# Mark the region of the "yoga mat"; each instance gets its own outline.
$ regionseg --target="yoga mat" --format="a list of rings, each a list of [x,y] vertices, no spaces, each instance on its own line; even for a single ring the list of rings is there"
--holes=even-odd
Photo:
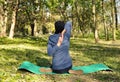
[[[100,63],[96,64],[94,64],[83,66],[75,66],[71,68],[74,70],[82,70],[84,74],[91,73],[103,70],[111,70],[109,67],[104,64]],[[38,74],[55,74],[57,73],[50,72],[44,73],[39,71],[40,67],[41,69],[42,67],[36,65],[28,61],[24,61],[19,67],[18,69],[20,69],[18,70],[24,69],[33,73]],[[46,68],[50,68],[48,67],[43,67]]]

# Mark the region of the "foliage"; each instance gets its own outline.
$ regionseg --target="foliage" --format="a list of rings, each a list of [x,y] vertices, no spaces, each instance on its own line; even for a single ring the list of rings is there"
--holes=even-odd
[[[18,6],[16,20],[15,30],[15,35],[19,35],[18,34],[25,36],[33,35],[36,36],[36,34],[39,35],[42,33],[42,26],[44,26],[48,29],[48,33],[51,33],[51,27],[47,26],[50,23],[55,24],[53,23],[57,20],[62,20],[66,21],[71,20],[73,23],[73,28],[75,33],[79,33],[80,35],[84,37],[88,34],[94,33],[95,28],[93,28],[93,14],[92,9],[93,3],[92,5],[92,0],[18,0]],[[113,6],[111,6],[111,0],[100,0],[96,0],[95,7],[96,7],[95,11],[96,11],[95,17],[96,15],[96,27],[99,32],[99,35],[104,35],[101,33],[103,33],[102,31],[104,27],[108,28],[108,31],[111,34],[107,34],[111,36],[112,34],[112,30],[109,30],[113,26],[112,19],[112,12],[111,10]],[[10,26],[12,23],[12,12],[14,8],[17,4],[16,5],[16,0],[1,0],[0,2],[0,6],[4,11],[0,11],[4,14],[0,14],[0,17],[2,17],[1,22],[0,29],[1,33],[3,31],[0,35],[1,35],[5,32],[2,30],[2,21],[7,17],[8,21],[3,23],[4,29],[8,37],[8,35],[10,30]],[[117,10],[119,10],[119,8],[117,5]],[[102,1],[103,1],[104,5],[102,5]],[[117,4],[119,1],[117,0]],[[103,9],[104,7],[104,11],[103,13]],[[5,14],[4,12],[5,12],[7,13]],[[103,25],[106,24],[106,26]],[[105,28],[104,31],[106,30]],[[106,33],[105,35],[107,35]],[[118,28],[119,30],[119,27]]]
[[[119,66],[120,60],[120,42],[119,40],[115,42],[109,41],[102,41],[98,44],[94,44],[94,42],[92,39],[80,38],[71,38],[70,52],[73,62],[73,66],[78,66],[87,65],[95,63],[103,63],[110,67],[112,70],[113,68],[113,72],[107,71],[100,71],[95,73],[83,75],[60,75],[61,74],[53,75],[36,75],[26,71],[23,71],[17,70],[19,65],[24,61],[29,61],[37,65],[44,66],[50,66],[51,59],[52,58],[48,57],[46,50],[47,48],[47,44],[48,36],[45,35],[41,37],[22,37],[16,38],[12,40],[7,38],[0,38],[0,81],[3,82],[9,81],[14,82],[18,81],[32,82],[49,82],[73,82],[119,82],[120,80],[120,64]]]

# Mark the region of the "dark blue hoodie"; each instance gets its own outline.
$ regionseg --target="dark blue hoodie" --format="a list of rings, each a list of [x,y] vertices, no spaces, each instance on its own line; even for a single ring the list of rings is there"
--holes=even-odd
[[[72,61],[70,56],[69,53],[70,40],[71,32],[72,24],[69,20],[65,25],[64,29],[66,29],[66,31],[64,35],[64,39],[61,45],[61,46],[58,47],[57,44],[60,34],[55,34],[50,36],[49,38],[47,50],[48,55],[53,57],[52,60],[52,69],[57,70],[59,70],[67,68],[71,66],[72,65]]]

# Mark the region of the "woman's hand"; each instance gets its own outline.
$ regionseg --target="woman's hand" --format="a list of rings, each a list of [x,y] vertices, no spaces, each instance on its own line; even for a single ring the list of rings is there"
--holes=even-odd
[[[63,42],[64,36],[62,33],[59,37],[57,45],[58,47],[61,46],[62,42]]]
[[[64,37],[64,33],[67,31],[64,29],[59,37],[58,41],[57,46],[60,46],[62,44]]]

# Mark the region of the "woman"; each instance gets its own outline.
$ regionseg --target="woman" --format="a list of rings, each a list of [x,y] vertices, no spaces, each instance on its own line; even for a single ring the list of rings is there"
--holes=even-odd
[[[72,60],[69,53],[70,39],[71,34],[72,24],[70,21],[66,22],[66,23],[65,25],[63,21],[58,21],[56,22],[55,23],[55,34],[51,35],[49,38],[48,42],[47,51],[49,56],[52,56],[52,64],[51,68],[45,69],[47,68],[41,68],[40,71],[43,72],[52,72],[61,74],[66,73],[81,74],[83,73],[81,72],[83,71],[79,70],[74,71],[76,70],[71,70],[72,66]]]

